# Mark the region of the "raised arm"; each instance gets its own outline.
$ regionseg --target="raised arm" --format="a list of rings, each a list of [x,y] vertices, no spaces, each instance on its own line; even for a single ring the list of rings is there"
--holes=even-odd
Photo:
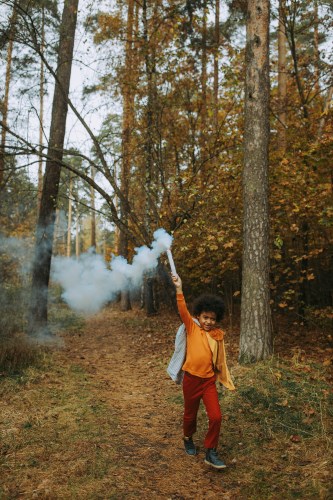
[[[177,296],[177,304],[179,313],[181,318],[185,325],[188,334],[190,333],[194,323],[193,319],[187,308],[182,288],[182,281],[179,275],[172,275],[172,279],[176,288]]]

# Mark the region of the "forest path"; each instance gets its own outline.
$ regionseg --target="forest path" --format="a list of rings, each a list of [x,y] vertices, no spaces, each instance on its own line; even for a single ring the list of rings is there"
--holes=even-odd
[[[228,470],[217,471],[204,464],[204,450],[201,444],[204,436],[205,426],[197,433],[197,443],[200,449],[197,457],[188,457],[183,450],[182,439],[182,397],[181,388],[172,382],[165,370],[173,349],[174,335],[179,321],[175,313],[166,321],[166,316],[146,318],[141,311],[132,311],[125,313],[108,309],[88,320],[84,329],[77,334],[65,338],[66,346],[65,350],[67,360],[81,366],[93,381],[95,397],[109,407],[110,415],[110,448],[115,457],[112,478],[108,478],[115,492],[110,498],[175,499],[218,499],[241,498],[237,493],[238,485],[234,479],[228,480]]]

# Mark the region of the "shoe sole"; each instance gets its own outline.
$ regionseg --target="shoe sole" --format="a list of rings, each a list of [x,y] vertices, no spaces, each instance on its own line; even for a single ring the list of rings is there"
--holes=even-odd
[[[198,454],[196,450],[194,453],[189,453],[189,452],[185,450],[185,453],[190,456],[196,456]]]
[[[205,459],[204,462],[205,464],[209,465],[214,468],[218,469],[222,470],[220,469],[225,469],[227,466],[225,464],[220,466],[214,465],[214,464],[210,462]]]

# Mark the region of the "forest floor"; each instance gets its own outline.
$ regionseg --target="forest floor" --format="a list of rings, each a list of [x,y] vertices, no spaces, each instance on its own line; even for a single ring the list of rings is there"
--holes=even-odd
[[[219,450],[228,467],[222,471],[217,471],[204,464],[203,441],[207,424],[204,410],[200,409],[198,429],[195,440],[200,449],[196,458],[184,454],[182,439],[182,390],[167,377],[166,368],[172,354],[175,333],[180,321],[175,313],[165,313],[147,318],[140,309],[122,313],[114,305],[85,321],[75,320],[61,332],[62,344],[55,349],[46,351],[38,364],[15,376],[2,376],[0,380],[1,411],[0,416],[0,498],[87,499],[261,499],[302,498],[325,499],[333,498],[332,480],[332,350],[324,333],[280,332],[275,347],[275,356],[268,361],[251,366],[240,366],[237,362],[238,336],[230,333],[226,338],[228,361],[237,388],[236,392],[220,391],[221,405],[224,416]]]

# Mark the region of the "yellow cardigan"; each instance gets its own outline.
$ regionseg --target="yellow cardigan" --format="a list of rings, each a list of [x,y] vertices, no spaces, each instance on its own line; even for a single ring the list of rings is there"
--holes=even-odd
[[[209,345],[212,351],[213,360],[213,364],[214,370],[217,376],[217,381],[224,385],[224,386],[230,390],[235,390],[235,387],[232,381],[228,367],[227,368],[224,340],[216,340],[211,337],[207,331],[206,333]]]

